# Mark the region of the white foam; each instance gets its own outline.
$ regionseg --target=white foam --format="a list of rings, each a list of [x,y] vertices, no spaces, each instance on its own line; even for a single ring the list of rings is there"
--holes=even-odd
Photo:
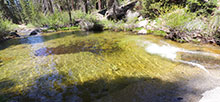
[[[216,88],[205,92],[205,93],[202,94],[203,96],[199,102],[220,102],[220,87],[216,87]]]

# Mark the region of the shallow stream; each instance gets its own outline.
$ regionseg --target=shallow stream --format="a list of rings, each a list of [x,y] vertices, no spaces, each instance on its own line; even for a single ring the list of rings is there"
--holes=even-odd
[[[213,94],[216,96],[220,95],[219,89],[220,85],[220,47],[212,45],[206,45],[185,43],[183,44],[164,39],[160,37],[151,35],[136,35],[126,32],[105,32],[97,33],[74,31],[64,31],[66,32],[45,33],[35,36],[12,39],[0,44],[0,102],[82,102],[200,102],[208,102],[214,98],[207,97]]]

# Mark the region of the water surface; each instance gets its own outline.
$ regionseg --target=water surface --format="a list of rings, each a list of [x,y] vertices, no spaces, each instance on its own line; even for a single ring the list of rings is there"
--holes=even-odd
[[[0,101],[19,102],[105,102],[178,102],[182,101],[189,102],[189,101],[196,102],[202,98],[202,93],[218,86],[220,62],[220,50],[218,46],[208,45],[184,44],[176,43],[156,36],[148,35],[135,35],[131,33],[123,32],[107,32],[97,33],[72,31],[48,33],[35,36],[17,39],[13,39],[3,43],[0,46]]]

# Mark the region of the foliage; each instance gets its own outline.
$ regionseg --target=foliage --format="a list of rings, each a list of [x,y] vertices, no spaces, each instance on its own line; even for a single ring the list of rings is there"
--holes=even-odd
[[[185,0],[140,0],[142,1],[142,5],[143,9],[141,11],[143,15],[150,18],[154,18],[158,16],[158,14],[159,16],[161,12],[164,12],[170,9],[167,9],[168,8],[172,6],[184,6],[185,2],[186,4]],[[166,9],[164,9],[165,7]]]
[[[69,24],[70,23],[69,21],[69,17],[67,12],[61,12],[57,11],[54,13],[52,13],[44,15],[45,14],[41,13],[39,14],[39,18],[36,20],[32,22],[35,26],[44,26],[55,27],[55,28],[64,26]]]
[[[78,10],[74,11],[72,11],[72,15],[74,20],[80,19],[84,19],[88,21],[97,21],[97,17],[91,13],[88,13],[88,14],[82,11]]]
[[[14,29],[16,26],[16,25],[12,23],[12,22],[4,18],[3,17],[1,12],[0,15],[0,40],[4,39],[2,38],[8,35],[10,30]]]
[[[188,7],[189,11],[192,12],[196,12],[198,16],[199,15],[204,15],[208,16],[209,15],[214,11],[217,6],[217,0],[207,0],[209,1],[203,0],[141,0],[142,2],[142,7],[143,9],[141,11],[143,15],[150,18],[154,18],[160,15],[162,13],[160,12],[165,12],[174,6],[184,7]]]
[[[162,26],[166,27],[170,29],[182,30],[186,30],[185,27],[186,24],[194,19],[197,16],[194,14],[189,12],[188,13],[186,9],[176,9],[176,10],[162,14],[157,20],[158,26]]]
[[[212,12],[213,14],[213,10],[214,12],[217,6],[217,0],[188,0],[187,3],[187,5],[189,9],[189,11],[194,12],[196,12],[198,16],[199,15],[203,15],[207,16],[211,14]]]
[[[100,22],[103,26],[104,25],[105,28],[103,29],[106,29],[116,31],[131,31],[136,30],[135,27],[136,29],[136,24],[135,23],[123,22],[125,21],[116,22],[108,20],[103,20]]]
[[[209,22],[209,33],[212,35],[219,36],[219,32],[220,22],[220,11],[216,11],[214,15],[211,17],[209,18],[211,18]]]

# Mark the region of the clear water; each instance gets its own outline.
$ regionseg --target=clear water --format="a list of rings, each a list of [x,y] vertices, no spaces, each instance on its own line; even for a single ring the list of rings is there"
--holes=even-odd
[[[176,43],[162,38],[150,35],[133,35],[132,33],[120,32],[111,32],[93,33],[74,31],[67,31],[65,32],[60,32],[41,34],[41,35],[10,40],[1,44],[0,45],[0,101],[19,102],[165,102],[170,102],[189,101],[193,96],[193,100],[197,101],[201,98],[201,94],[210,88],[217,86],[212,83],[209,85],[197,88],[197,86],[191,85],[190,81],[197,82],[194,84],[200,84],[199,79],[203,80],[203,77],[208,78],[215,77],[211,79],[218,78],[220,65],[220,59],[219,57],[220,51],[219,47],[207,45],[183,44]],[[191,95],[196,92],[195,96]],[[199,66],[203,66],[203,70]],[[194,89],[201,89],[199,91]]]

